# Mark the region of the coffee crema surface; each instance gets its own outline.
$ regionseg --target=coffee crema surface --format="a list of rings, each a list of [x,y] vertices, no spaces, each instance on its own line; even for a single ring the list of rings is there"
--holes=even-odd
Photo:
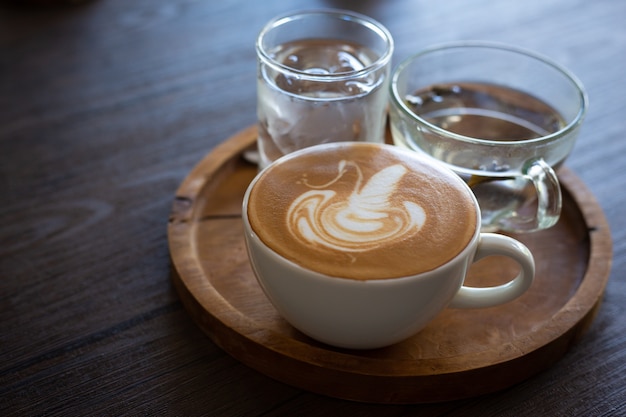
[[[338,143],[329,146],[313,147],[290,155],[261,173],[250,193],[247,213],[253,230],[264,243],[280,255],[301,266],[330,276],[360,280],[387,279],[413,275],[432,270],[448,262],[466,247],[476,230],[477,214],[471,192],[455,174],[435,167],[429,162],[408,151],[388,145],[383,146],[366,143]]]

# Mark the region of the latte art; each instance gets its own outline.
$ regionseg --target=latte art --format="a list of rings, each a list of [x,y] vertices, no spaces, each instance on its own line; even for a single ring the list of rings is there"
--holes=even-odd
[[[432,270],[446,263],[466,247],[474,233],[478,219],[472,192],[455,173],[444,170],[414,153],[391,146],[359,142],[346,142],[314,146],[291,154],[263,170],[252,184],[246,212],[253,231],[274,252],[298,265],[329,276],[359,280],[372,280],[404,277]]]
[[[418,232],[426,219],[426,215],[422,207],[412,201],[404,201],[401,207],[394,207],[390,202],[390,197],[396,192],[400,179],[407,173],[407,168],[399,163],[385,168],[376,173],[363,185],[364,180],[362,170],[356,162],[343,160],[338,163],[337,176],[328,183],[321,185],[310,184],[306,179],[302,180],[303,184],[312,189],[297,197],[290,206],[287,215],[287,228],[296,239],[336,250],[351,252],[360,252],[367,251],[394,240],[402,239]],[[352,194],[343,197],[332,189],[332,185],[341,180],[347,169],[354,169],[357,174]]]

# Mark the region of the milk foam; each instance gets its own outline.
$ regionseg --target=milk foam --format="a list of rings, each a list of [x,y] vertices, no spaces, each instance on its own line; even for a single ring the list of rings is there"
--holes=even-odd
[[[324,184],[310,184],[305,178],[300,182],[310,189],[299,196],[291,203],[287,212],[286,227],[293,237],[303,243],[320,245],[329,249],[347,252],[360,252],[370,250],[386,244],[396,242],[419,232],[426,220],[426,214],[423,208],[414,202],[404,201],[399,204],[392,204],[392,197],[397,193],[400,180],[409,170],[401,164],[395,164],[382,169],[367,179],[363,178],[363,171],[356,161],[343,160],[338,163],[336,177]],[[332,186],[342,179],[350,168],[356,171],[356,180],[349,194],[339,194]]]
[[[361,280],[373,280],[403,277],[432,270],[449,261],[465,248],[475,232],[478,216],[471,191],[455,173],[443,170],[415,154],[389,145],[353,142],[331,144],[308,148],[264,169],[250,191],[247,212],[253,230],[267,246],[283,257],[301,266],[329,276]]]

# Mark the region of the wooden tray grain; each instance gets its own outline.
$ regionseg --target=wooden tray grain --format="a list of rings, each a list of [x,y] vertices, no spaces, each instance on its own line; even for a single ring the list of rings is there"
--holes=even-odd
[[[188,312],[200,327],[224,350],[245,364],[271,377],[300,388],[338,398],[377,403],[420,403],[453,400],[485,394],[512,386],[547,368],[565,354],[590,325],[599,307],[609,274],[612,254],[610,231],[602,210],[586,186],[566,167],[559,172],[564,194],[564,205],[561,221],[551,229],[537,233],[515,236],[529,247],[536,257],[537,275],[534,284],[525,295],[506,305],[480,310],[445,310],[419,334],[394,346],[376,350],[358,351],[333,348],[317,342],[298,332],[281,318],[263,294],[248,263],[241,221],[241,202],[245,189],[258,170],[242,158],[242,152],[255,145],[256,127],[251,127],[236,134],[217,147],[196,166],[177,190],[168,227],[168,236],[172,261],[172,279]],[[471,268],[468,285],[492,285],[498,282],[480,281],[483,275],[511,277],[517,267],[503,258],[493,257],[480,261]]]

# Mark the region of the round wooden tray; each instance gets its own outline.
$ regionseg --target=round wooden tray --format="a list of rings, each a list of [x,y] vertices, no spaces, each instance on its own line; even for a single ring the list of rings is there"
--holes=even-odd
[[[258,285],[247,259],[241,219],[241,203],[245,189],[257,172],[256,166],[245,161],[241,154],[255,145],[256,130],[254,126],[238,133],[217,147],[196,166],[177,190],[168,227],[168,236],[173,267],[172,279],[188,312],[201,328],[224,350],[245,364],[273,378],[306,390],[344,399],[382,403],[420,403],[452,400],[485,394],[509,387],[547,368],[565,354],[590,325],[600,304],[610,271],[612,244],[607,222],[593,195],[571,171],[565,168],[559,172],[563,190],[564,205],[561,219],[557,225],[545,231],[515,236],[529,247],[536,258],[537,274],[531,290],[515,301],[499,307],[475,310],[445,310],[419,334],[394,346],[376,350],[360,351],[333,348],[315,341],[295,330],[279,316]],[[511,276],[516,266],[503,258],[491,257],[474,264],[467,281],[469,285],[491,285],[497,282],[481,282],[477,277],[484,275]]]

